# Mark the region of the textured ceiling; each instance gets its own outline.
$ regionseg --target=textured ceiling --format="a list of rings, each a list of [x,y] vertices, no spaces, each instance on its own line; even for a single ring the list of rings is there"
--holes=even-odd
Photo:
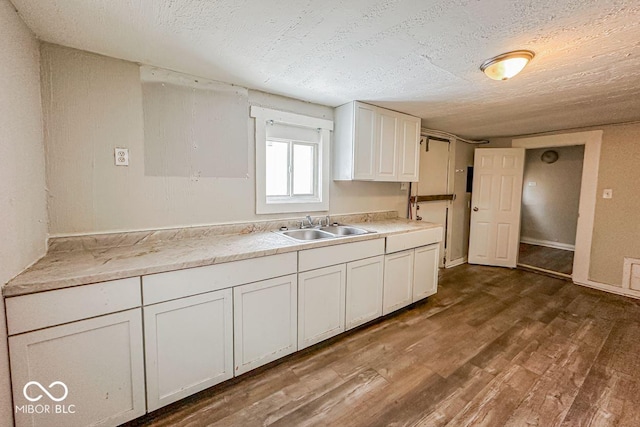
[[[333,106],[353,100],[362,100],[422,117],[424,125],[471,137],[515,135],[640,119],[640,0],[431,0],[330,0],[316,1],[286,0],[276,1],[254,0],[12,0],[24,20],[41,40]],[[477,69],[486,58],[514,49],[532,49],[537,56],[520,75],[506,82],[491,81]]]

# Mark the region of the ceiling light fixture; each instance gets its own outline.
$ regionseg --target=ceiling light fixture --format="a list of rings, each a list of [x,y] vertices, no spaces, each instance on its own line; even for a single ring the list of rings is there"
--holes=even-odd
[[[479,68],[490,78],[494,80],[506,80],[518,74],[528,63],[534,56],[534,52],[527,50],[518,50],[516,51],[508,52],[486,60]]]

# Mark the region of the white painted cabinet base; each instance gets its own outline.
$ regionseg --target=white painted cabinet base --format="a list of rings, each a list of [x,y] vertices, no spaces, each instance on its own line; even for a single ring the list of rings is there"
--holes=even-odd
[[[348,263],[346,274],[347,278],[346,295],[346,329],[348,330],[380,317],[382,315],[383,283],[384,255]]]
[[[302,349],[341,333],[345,330],[345,300],[346,278],[346,267],[344,263],[343,264],[306,272],[298,274],[298,349]]]
[[[297,274],[282,277],[240,286],[234,288],[234,349],[235,375],[239,375],[289,354],[297,351]]]
[[[149,412],[205,389],[233,377],[233,322],[232,289],[218,291],[144,307],[145,329],[145,343],[147,378],[147,400]]]
[[[413,296],[412,301],[415,302],[434,294],[437,292],[439,261],[439,243],[433,245],[415,248],[414,263]]]
[[[141,309],[134,309],[9,337],[14,403],[18,409],[27,405],[49,405],[51,413],[29,414],[15,409],[16,426],[62,426],[117,425],[145,414],[145,392]],[[49,386],[55,382],[63,382],[69,392],[66,398],[58,402],[52,400],[35,383],[26,388],[26,394],[34,400],[40,394],[42,398],[33,402],[26,399],[24,387],[31,381],[38,381],[56,400],[64,396],[64,387],[59,384]],[[56,405],[64,405],[68,413],[55,413]]]
[[[385,256],[384,283],[383,306],[383,316],[412,303],[413,276],[414,258],[414,249],[395,253]]]

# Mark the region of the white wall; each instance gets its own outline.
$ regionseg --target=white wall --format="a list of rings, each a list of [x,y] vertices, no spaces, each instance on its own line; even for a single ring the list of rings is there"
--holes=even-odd
[[[38,42],[19,17],[8,0],[0,0],[0,237],[0,286],[6,282],[44,254],[46,249],[47,223],[42,125]],[[12,413],[9,377],[4,301],[0,297],[0,425],[7,426],[12,424]]]
[[[47,178],[49,193],[50,235],[63,235],[136,230],[248,221],[278,217],[301,217],[301,214],[255,215],[254,138],[254,125],[247,112],[247,131],[249,139],[249,179],[203,178],[194,181],[186,177],[144,176],[144,139],[142,97],[138,64],[53,45],[44,44],[42,48],[43,76],[43,99],[46,133]],[[403,216],[406,208],[406,191],[400,191],[400,183],[332,182],[330,189],[330,214],[388,210],[398,210]],[[333,108],[249,90],[249,104],[333,119]],[[130,148],[130,167],[113,166],[113,149],[117,146]]]
[[[532,243],[536,241],[558,243],[564,246],[574,246],[575,242],[584,154],[584,145],[553,148],[559,155],[558,161],[549,164],[541,161],[541,155],[550,148],[526,150],[524,173],[521,221],[521,239]]]

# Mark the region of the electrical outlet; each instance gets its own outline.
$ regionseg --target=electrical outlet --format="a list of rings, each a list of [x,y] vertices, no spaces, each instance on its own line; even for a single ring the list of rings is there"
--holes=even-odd
[[[611,189],[604,189],[603,194],[603,198],[606,199],[612,199],[613,195],[613,190]]]
[[[408,183],[404,182],[402,182],[400,188],[400,189],[404,191],[404,190],[408,190]]]
[[[127,148],[115,148],[114,155],[115,153],[115,165],[118,166],[128,166],[129,164],[129,153]]]

